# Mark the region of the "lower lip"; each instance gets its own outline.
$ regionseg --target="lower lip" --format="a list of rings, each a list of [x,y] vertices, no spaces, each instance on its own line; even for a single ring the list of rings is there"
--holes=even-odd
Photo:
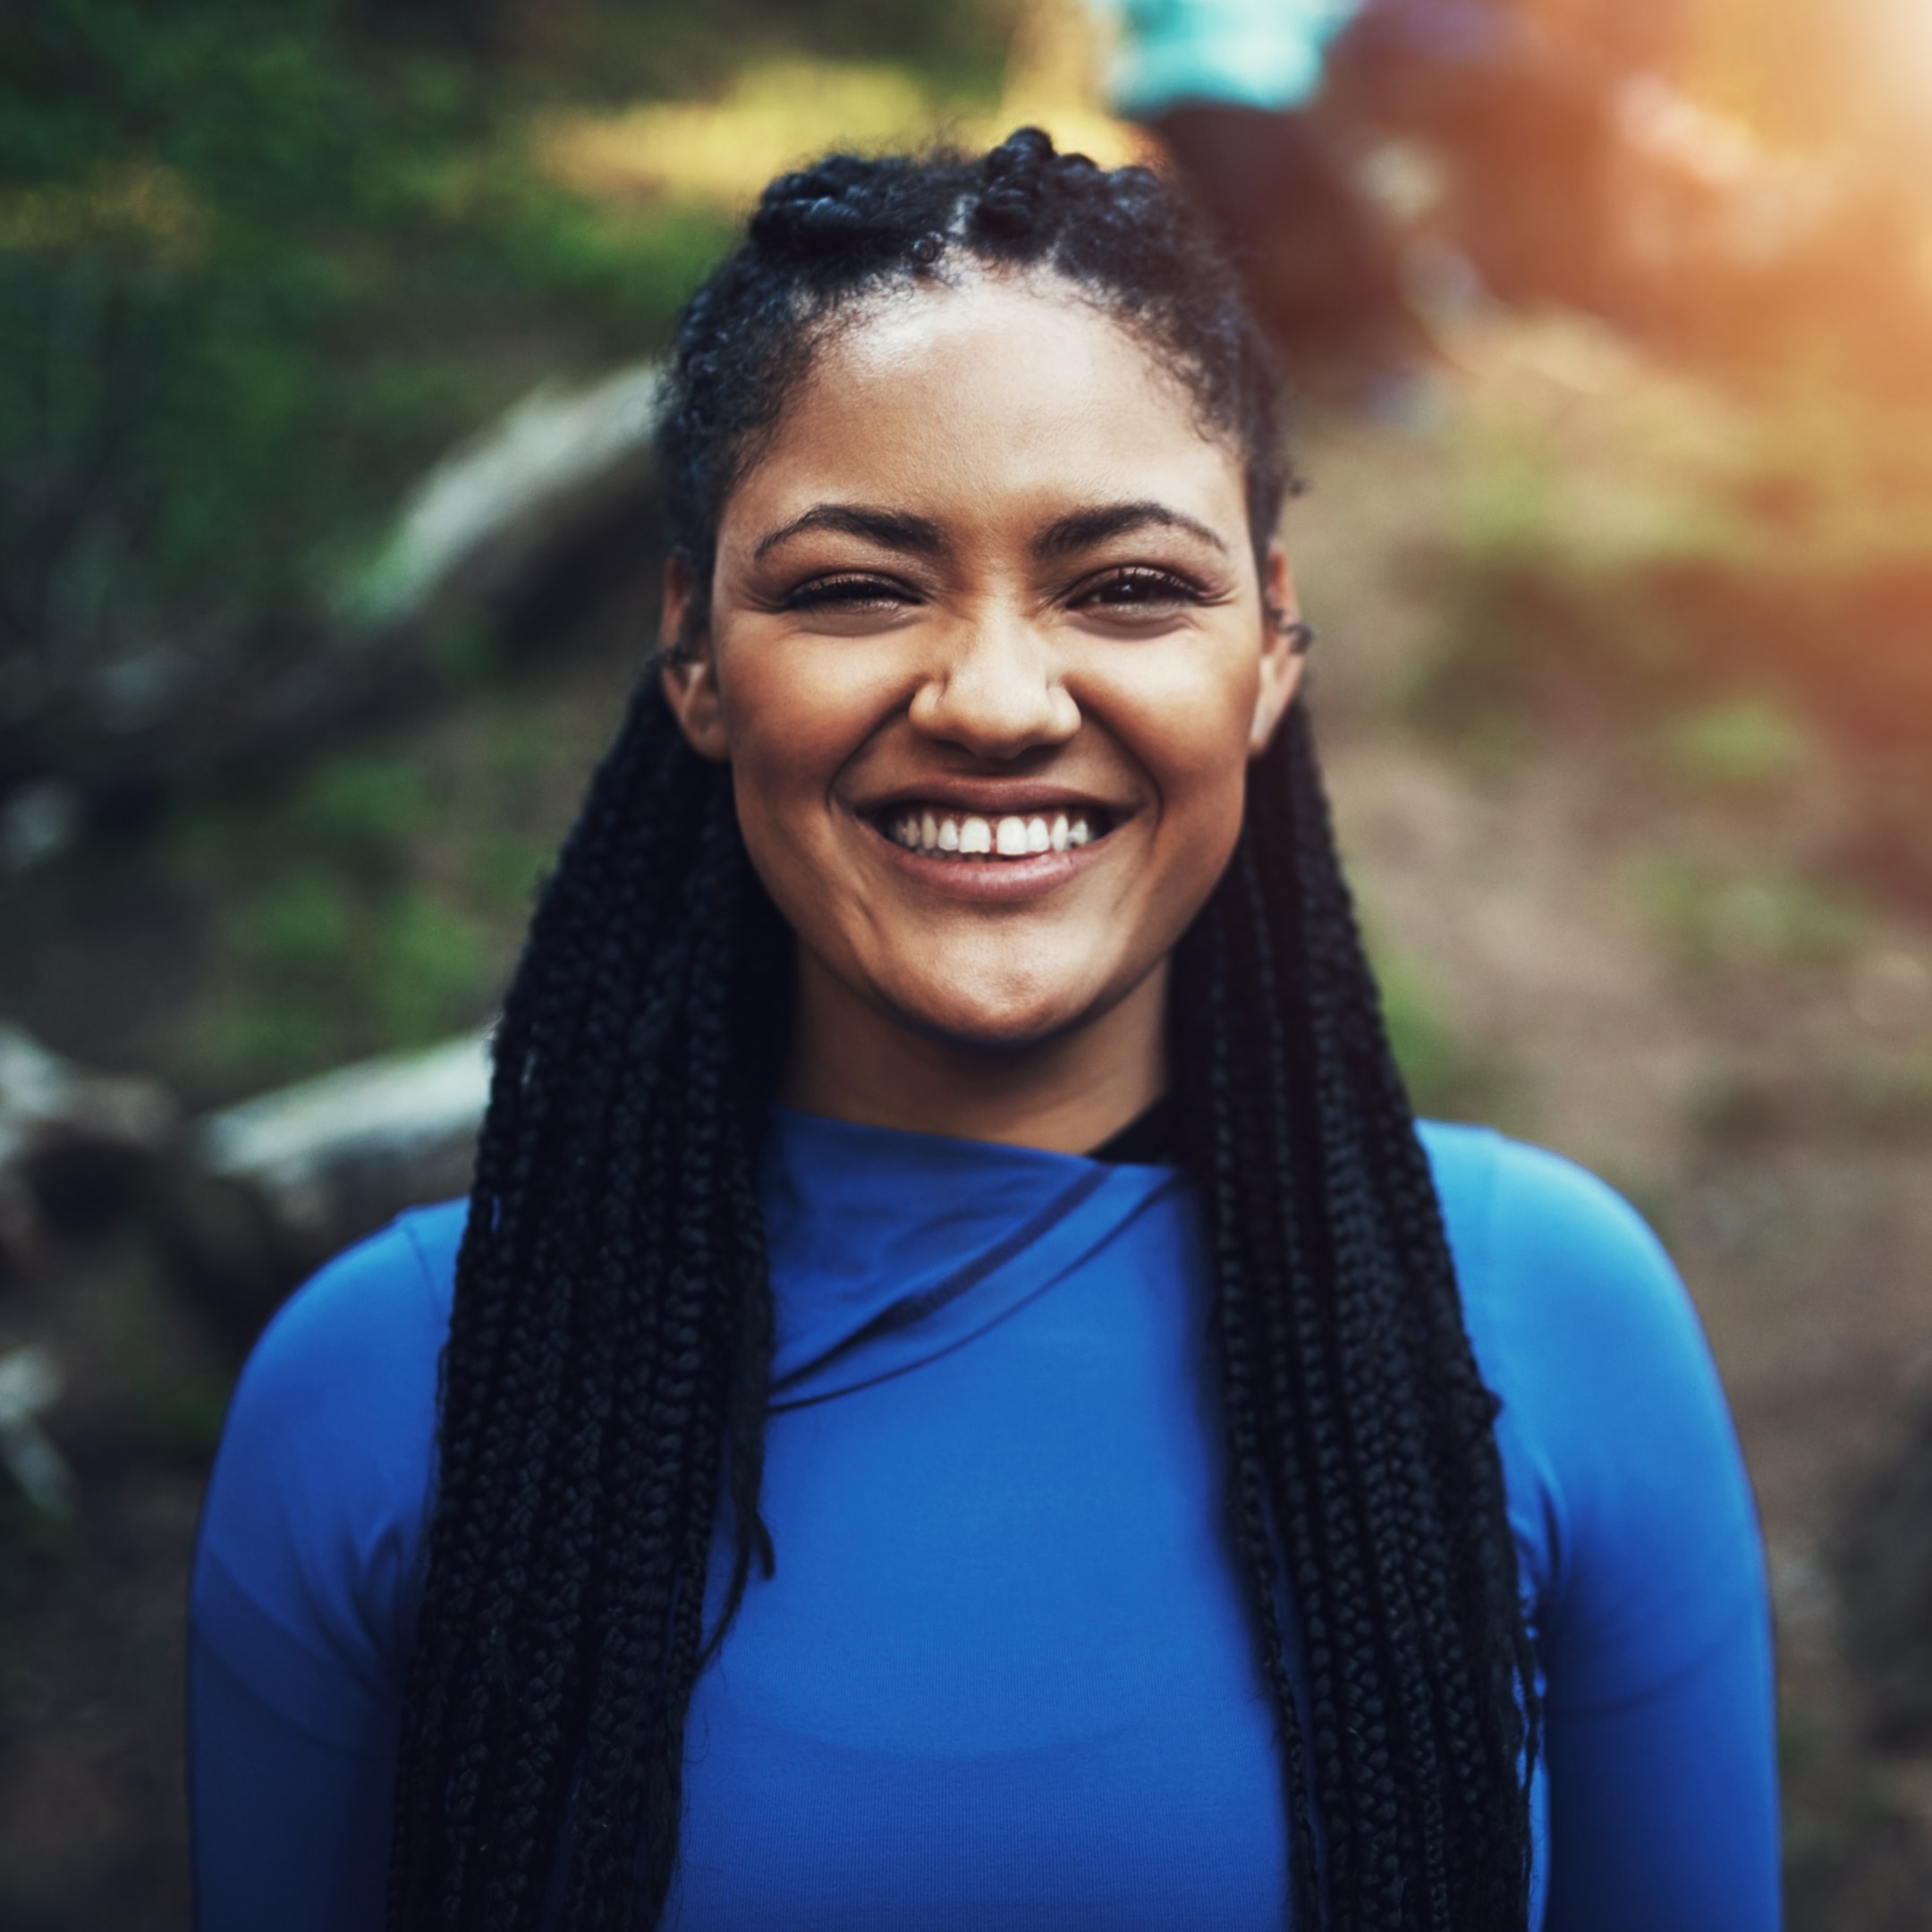
[[[1102,857],[1114,835],[1111,832],[1079,848],[1010,859],[970,859],[944,858],[903,847],[863,818],[860,821],[883,849],[889,860],[909,878],[935,892],[957,900],[979,903],[1005,903],[1038,897],[1073,879]]]

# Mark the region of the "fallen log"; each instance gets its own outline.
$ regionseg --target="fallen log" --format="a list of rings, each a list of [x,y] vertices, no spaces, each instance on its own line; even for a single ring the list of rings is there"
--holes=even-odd
[[[29,1345],[0,1356],[0,1462],[30,1502],[47,1514],[64,1518],[72,1515],[76,1498],[76,1482],[71,1467],[40,1426],[38,1416],[60,1397],[65,1380],[55,1358],[42,1346]]]
[[[430,706],[449,695],[448,637],[470,624],[512,639],[557,600],[580,598],[603,582],[593,564],[618,530],[627,572],[655,566],[658,365],[626,366],[578,389],[546,383],[443,458],[419,481],[368,562],[351,572],[331,611],[283,614],[246,640],[148,641],[103,665],[47,637],[16,652],[27,668],[12,681],[33,697],[0,705],[0,863],[38,864],[85,824],[93,801],[172,785],[184,775],[259,767],[372,719]],[[559,628],[538,626],[554,649]]]
[[[174,1102],[161,1089],[145,1080],[99,1074],[66,1061],[16,1026],[0,1024],[0,1264],[21,1273],[36,1267],[45,1250],[52,1219],[50,1204],[125,1192],[131,1175],[165,1156],[177,1138],[180,1116]]]
[[[440,462],[419,482],[378,554],[350,587],[343,614],[357,631],[391,631],[419,625],[440,609],[458,605],[492,609],[516,599],[614,510],[647,496],[653,477],[662,372],[655,362],[630,366],[580,389],[545,384]]]
[[[302,1273],[407,1208],[462,1193],[470,1184],[475,1140],[488,1092],[487,1035],[478,1033],[424,1051],[364,1062],[250,1100],[200,1120],[191,1131],[190,1148],[196,1167],[216,1182],[245,1190],[264,1206],[290,1267]]]

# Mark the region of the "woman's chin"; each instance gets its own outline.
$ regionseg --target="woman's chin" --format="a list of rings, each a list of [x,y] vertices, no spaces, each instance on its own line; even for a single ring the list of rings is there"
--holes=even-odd
[[[1030,1050],[1046,1048],[1078,1027],[1079,1018],[1061,1019],[1056,1017],[1019,1018],[1004,1015],[949,1013],[943,1017],[928,1015],[907,1016],[914,1029],[930,1040],[964,1052],[1002,1056],[1026,1055]]]
[[[1084,984],[1041,984],[1036,981],[990,986],[924,983],[889,988],[887,1008],[897,1022],[929,1039],[974,1052],[1004,1055],[1046,1047],[1099,1017],[1116,1003],[1104,986]]]

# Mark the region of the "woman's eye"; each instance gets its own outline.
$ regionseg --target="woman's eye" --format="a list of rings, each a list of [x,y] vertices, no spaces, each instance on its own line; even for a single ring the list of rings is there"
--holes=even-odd
[[[1080,593],[1074,601],[1079,607],[1127,615],[1167,614],[1176,606],[1197,605],[1206,600],[1199,588],[1185,579],[1163,571],[1141,568],[1114,572]]]
[[[871,578],[835,578],[813,580],[794,589],[784,598],[784,608],[794,611],[878,612],[902,607],[913,599],[904,586]]]

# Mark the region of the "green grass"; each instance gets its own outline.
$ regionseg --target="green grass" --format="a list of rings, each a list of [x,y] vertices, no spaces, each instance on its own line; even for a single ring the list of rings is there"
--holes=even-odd
[[[1663,854],[1642,861],[1630,875],[1629,888],[1639,914],[1665,945],[1679,968],[1693,977],[1708,978],[1733,970],[1771,968],[1801,972],[1839,963],[1862,942],[1869,929],[1869,917],[1854,897],[1789,871],[1771,868],[1734,875],[1677,855]]]
[[[1770,795],[1815,769],[1821,752],[1814,736],[1787,708],[1767,694],[1750,694],[1694,708],[1667,720],[1658,729],[1656,741],[1667,767],[1680,782],[1699,791],[1722,797],[1747,800]]]
[[[541,739],[512,695],[475,703],[467,731],[435,744],[402,741],[336,753],[272,787],[224,788],[180,809],[165,841],[166,865],[212,911],[212,937],[207,988],[181,1028],[178,1046],[192,1088],[245,1092],[366,1055],[426,1045],[476,1024],[488,1013],[511,966],[555,835],[537,792],[547,767]]]
[[[1452,1021],[1420,963],[1378,940],[1372,940],[1375,970],[1392,1049],[1418,1113],[1431,1117],[1498,1124],[1519,1124],[1524,1111],[1524,1096],[1516,1072],[1496,1055],[1475,1049]]]
[[[155,1391],[145,1404],[147,1435],[163,1454],[201,1465],[211,1460],[218,1443],[233,1386],[232,1377],[202,1377],[167,1385]]]

